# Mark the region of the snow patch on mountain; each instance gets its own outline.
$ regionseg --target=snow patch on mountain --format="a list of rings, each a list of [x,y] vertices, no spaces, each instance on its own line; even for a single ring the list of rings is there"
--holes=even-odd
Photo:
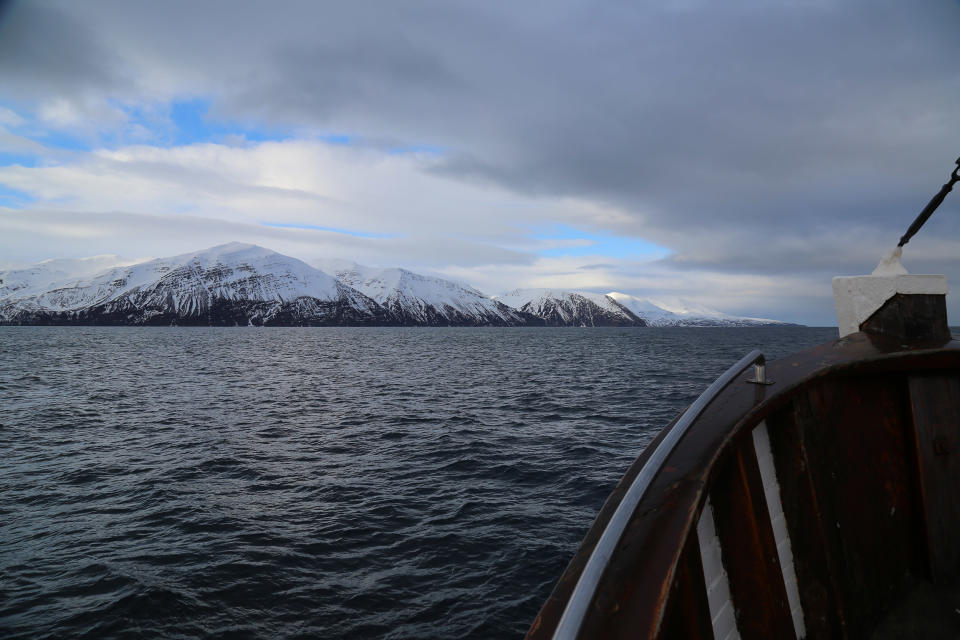
[[[550,326],[642,326],[646,323],[621,304],[608,296],[591,292],[550,289],[518,289],[495,297],[497,301],[519,310],[541,318]]]
[[[85,258],[73,259],[65,258],[51,259],[21,268],[0,270],[0,300],[11,297],[26,297],[40,294],[65,283],[93,275],[114,267],[134,264],[143,260],[126,260],[114,255],[101,255]]]
[[[402,268],[381,268],[369,267],[342,260],[323,260],[314,262],[315,266],[336,276],[340,281],[370,297],[384,307],[404,324],[503,325],[527,325],[527,319],[513,309],[490,298],[474,288],[441,278],[418,274]]]
[[[748,326],[786,324],[782,322],[768,319],[733,316],[684,299],[677,299],[670,301],[654,300],[617,292],[612,292],[606,295],[616,301],[644,320],[651,326]]]
[[[522,326],[529,325],[572,326],[750,326],[765,324],[784,324],[771,319],[734,317],[686,300],[661,301],[614,292],[608,294],[558,289],[518,289],[492,299],[468,285],[399,268],[373,268],[342,260],[317,261],[318,269],[302,261],[252,244],[231,243],[192,253],[131,263],[112,256],[50,260],[25,268],[0,271],[0,324],[172,324],[227,325],[237,324],[330,325]]]
[[[43,308],[54,310],[70,310],[137,294],[171,295],[174,310],[179,312],[195,302],[197,294],[233,300],[240,299],[280,302],[306,296],[329,301],[342,295],[342,286],[332,277],[297,260],[251,244],[231,243],[204,250],[112,269],[87,277],[60,283],[36,296],[36,302]]]
[[[10,319],[31,314],[62,321],[65,314],[100,317],[119,323],[125,317],[134,324],[161,317],[165,319],[199,321],[204,318],[215,324],[252,318],[244,315],[243,305],[254,308],[253,317],[261,321],[289,313],[298,320],[320,321],[327,315],[384,316],[382,309],[368,297],[299,260],[250,244],[230,243],[201,251],[109,269],[93,275],[54,282],[45,290],[21,296],[14,291],[0,299],[0,316]]]

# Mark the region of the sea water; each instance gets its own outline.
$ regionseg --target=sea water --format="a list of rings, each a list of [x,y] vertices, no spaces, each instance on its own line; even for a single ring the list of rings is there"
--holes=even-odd
[[[797,328],[380,328],[8,328],[0,329],[0,636],[10,638],[79,637],[250,638],[518,638],[525,632],[612,488],[645,445],[719,374],[754,347],[774,358],[835,338],[836,329]]]

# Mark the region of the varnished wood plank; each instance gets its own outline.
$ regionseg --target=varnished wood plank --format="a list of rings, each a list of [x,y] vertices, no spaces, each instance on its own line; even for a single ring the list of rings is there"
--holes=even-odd
[[[928,558],[931,576],[935,582],[944,583],[955,579],[960,568],[960,378],[955,375],[926,375],[909,377],[909,387],[921,491],[927,534]]]
[[[945,295],[925,294],[896,294],[884,303],[882,307],[860,325],[861,331],[883,335],[904,340],[925,340],[947,342],[951,337],[947,319]]]
[[[794,628],[798,637],[806,637],[804,615],[800,599],[792,550],[792,544],[786,524],[778,481],[766,422],[762,422],[752,430],[754,448],[763,483],[764,492],[774,534],[776,547],[785,585]]]
[[[794,556],[794,564],[804,615],[807,639],[814,640],[846,637],[843,602],[835,587],[823,522],[811,476],[801,432],[797,426],[797,411],[809,413],[805,402],[801,408],[792,404],[767,418],[767,424],[781,491],[782,502]]]
[[[850,637],[866,637],[882,616],[926,572],[923,557],[926,545],[919,504],[919,490],[914,467],[906,378],[898,376],[843,377],[812,387],[805,398],[797,398],[799,425],[807,464],[820,515],[836,593],[843,605],[846,630]]]
[[[696,531],[691,531],[684,546],[667,604],[664,618],[658,638],[663,640],[682,639],[709,639],[713,637],[711,620],[698,541]]]
[[[809,386],[850,376],[900,375],[906,397],[906,374],[918,370],[960,370],[960,341],[951,342],[938,351],[904,349],[902,342],[859,333],[768,364],[768,378],[777,382],[766,390],[766,400],[757,408],[757,386],[733,384],[710,405],[658,474],[647,495],[638,506],[611,559],[581,627],[581,638],[654,638],[661,624],[666,600],[684,541],[699,513],[697,506],[705,486],[712,483],[713,474],[731,458],[727,445],[743,424],[755,424],[794,400],[797,394],[806,394]],[[601,515],[531,628],[529,637],[550,638],[566,603],[564,594],[568,594],[609,516]],[[620,499],[615,494],[608,504],[612,513]],[[917,566],[926,571],[922,554]]]
[[[737,627],[743,639],[794,638],[794,629],[783,578],[777,554],[775,539],[767,508],[762,481],[751,440],[745,440],[738,445],[736,454],[718,475],[711,496],[717,530],[736,614]]]
[[[703,507],[698,520],[696,530],[707,595],[707,600],[714,637],[719,640],[734,640],[739,637],[736,627],[735,612],[731,597],[728,577],[722,561],[722,552],[717,534],[711,502],[707,500]]]

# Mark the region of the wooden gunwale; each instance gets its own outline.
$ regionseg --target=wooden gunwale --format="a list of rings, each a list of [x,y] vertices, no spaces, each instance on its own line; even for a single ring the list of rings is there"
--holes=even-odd
[[[729,384],[706,408],[661,467],[646,496],[639,503],[602,578],[580,630],[580,637],[658,637],[684,548],[694,533],[708,490],[730,457],[737,455],[737,446],[754,427],[810,388],[834,377],[960,370],[960,341],[906,344],[886,338],[858,333],[767,364],[767,377],[775,383],[769,387],[747,384],[748,372]],[[612,493],[526,636],[531,639],[551,637],[575,584],[596,543],[625,492],[659,442],[676,423],[675,419],[639,456]]]

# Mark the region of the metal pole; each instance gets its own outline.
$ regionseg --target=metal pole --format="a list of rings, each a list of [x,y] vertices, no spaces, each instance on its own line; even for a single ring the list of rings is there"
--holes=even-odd
[[[951,178],[931,200],[913,222],[898,243],[898,247],[903,247],[923,225],[944,200],[947,194],[951,191],[953,186],[960,178],[960,158],[956,160],[957,168],[952,171]]]

